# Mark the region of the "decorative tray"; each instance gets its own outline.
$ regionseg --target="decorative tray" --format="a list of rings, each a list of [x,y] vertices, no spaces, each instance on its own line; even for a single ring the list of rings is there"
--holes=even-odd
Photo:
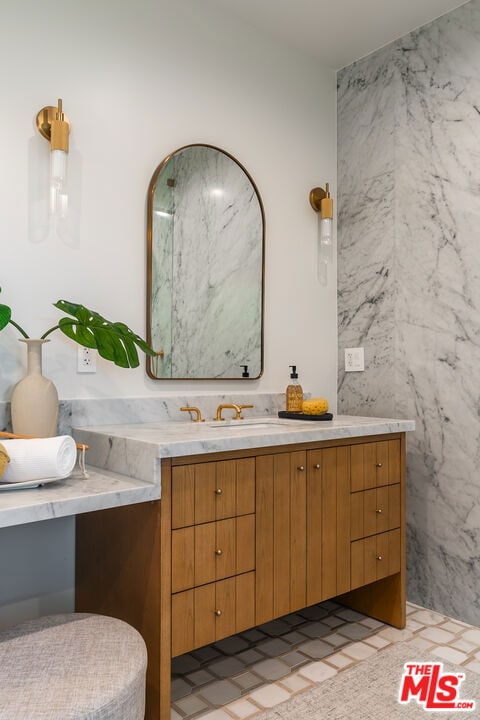
[[[301,420],[320,421],[328,421],[333,419],[333,413],[315,414],[317,415],[312,414],[296,413],[284,411],[278,411],[278,418],[291,419]]]
[[[64,477],[62,478],[47,478],[43,479],[26,481],[14,482],[0,482],[0,491],[27,489],[35,488],[40,487],[46,484],[59,481],[66,478]],[[70,474],[67,476],[68,478]]]

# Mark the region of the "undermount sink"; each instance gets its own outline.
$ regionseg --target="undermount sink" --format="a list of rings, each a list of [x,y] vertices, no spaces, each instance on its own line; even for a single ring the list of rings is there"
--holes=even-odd
[[[215,429],[230,430],[264,429],[268,429],[274,427],[284,427],[289,424],[278,420],[273,419],[271,420],[253,421],[235,420],[227,422],[221,421],[212,421],[208,423],[208,426]]]

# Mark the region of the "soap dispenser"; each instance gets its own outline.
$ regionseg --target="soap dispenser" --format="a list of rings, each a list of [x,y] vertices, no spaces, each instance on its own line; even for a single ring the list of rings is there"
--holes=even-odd
[[[287,387],[286,392],[286,412],[301,413],[303,408],[303,390],[298,381],[298,374],[296,371],[296,365],[289,366],[292,370],[290,377],[292,381]]]

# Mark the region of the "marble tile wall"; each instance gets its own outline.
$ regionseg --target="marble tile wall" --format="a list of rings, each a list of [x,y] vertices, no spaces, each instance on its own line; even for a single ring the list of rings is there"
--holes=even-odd
[[[412,601],[476,625],[480,624],[480,254],[478,238],[480,203],[480,0],[474,0],[338,73],[339,204],[338,259],[339,273],[339,412],[414,418],[418,429],[408,437],[408,597]],[[366,373],[343,373],[343,348],[365,346]]]

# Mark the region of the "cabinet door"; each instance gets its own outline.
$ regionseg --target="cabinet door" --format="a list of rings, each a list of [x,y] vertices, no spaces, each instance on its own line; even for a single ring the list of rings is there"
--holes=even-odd
[[[350,468],[349,447],[342,447],[308,451],[307,456],[307,604],[309,605],[348,591],[350,587]]]
[[[384,485],[399,483],[401,479],[401,447],[399,439],[374,442],[351,445],[351,491],[356,492]]]
[[[305,584],[302,591],[302,576],[305,572],[305,557],[299,558],[300,568],[293,567],[294,584],[295,590],[291,599],[292,577],[292,559],[294,566],[296,561],[293,551],[305,546],[306,507],[305,502],[306,474],[305,470],[306,452],[297,453],[281,453],[256,457],[256,619],[257,625],[288,613],[293,609],[296,600],[305,594]],[[292,525],[294,521],[300,524],[300,528],[295,528],[292,535]]]
[[[350,590],[350,525],[349,502],[350,498],[349,447],[339,447],[305,452],[281,453],[257,457],[256,484],[257,489],[256,508],[256,620],[258,624]]]

